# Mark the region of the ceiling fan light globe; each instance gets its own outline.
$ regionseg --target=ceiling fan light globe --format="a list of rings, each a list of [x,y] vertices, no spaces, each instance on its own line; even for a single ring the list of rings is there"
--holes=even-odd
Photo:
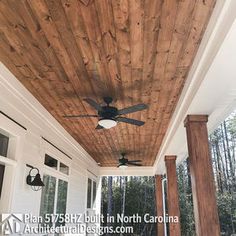
[[[123,170],[127,169],[128,167],[128,166],[124,164],[125,165],[120,165],[119,168]]]
[[[117,125],[117,122],[115,120],[111,119],[102,119],[98,121],[98,124],[106,129],[109,129]]]

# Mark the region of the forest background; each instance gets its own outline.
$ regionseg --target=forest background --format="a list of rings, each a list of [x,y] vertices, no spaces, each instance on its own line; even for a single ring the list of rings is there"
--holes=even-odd
[[[212,159],[216,190],[217,202],[221,228],[221,235],[230,236],[236,233],[236,110],[209,136],[209,139],[211,147]],[[147,213],[154,216],[156,215],[155,184],[155,177],[124,177],[120,176],[116,177],[109,176],[102,179],[102,211],[104,215],[109,214],[109,215],[124,214],[129,216],[137,213],[141,216]],[[187,159],[177,167],[179,197],[181,216],[181,236],[195,236],[195,226],[193,212],[193,205],[190,174],[189,171],[188,159]],[[141,223],[131,224],[134,229],[134,236],[156,236],[156,224],[148,224],[143,222]],[[115,222],[112,226],[118,226]]]

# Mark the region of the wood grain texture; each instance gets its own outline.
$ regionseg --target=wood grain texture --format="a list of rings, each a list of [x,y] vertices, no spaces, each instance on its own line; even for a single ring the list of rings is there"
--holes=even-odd
[[[92,156],[102,166],[116,166],[120,149],[131,151],[129,159],[142,159],[144,165],[148,166],[153,165],[184,84],[214,6],[215,0],[121,0],[1,0],[0,5],[0,59],[11,71],[16,77],[62,125]],[[114,105],[120,108],[127,107],[141,102],[150,105],[148,110],[127,115],[128,118],[140,119],[147,123],[142,127],[137,127],[121,123],[115,128],[108,130],[95,130],[97,123],[97,118],[67,120],[62,117],[67,114],[94,114],[94,110],[90,106],[83,102],[83,98],[90,97],[101,103],[102,97],[108,95],[115,98]]]
[[[179,201],[178,186],[177,180],[176,165],[176,156],[165,156],[165,160],[167,179],[167,195],[168,211],[168,215],[174,217],[178,217],[178,222],[170,222],[169,225],[169,235],[172,236],[181,236],[180,217]]]
[[[194,212],[196,228],[196,236],[213,235],[217,236],[221,235],[216,199],[215,193],[216,194],[214,182],[212,163],[210,152],[208,137],[207,124],[208,119],[206,115],[188,115],[185,120],[185,124],[187,135],[189,158],[190,170],[192,187],[194,208]]]

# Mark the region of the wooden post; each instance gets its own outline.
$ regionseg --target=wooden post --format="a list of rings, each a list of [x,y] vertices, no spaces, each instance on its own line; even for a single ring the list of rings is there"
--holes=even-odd
[[[164,217],[163,210],[163,199],[162,182],[162,175],[157,175],[155,176],[156,190],[156,204],[157,212],[157,216],[161,216]],[[164,223],[159,223],[158,221],[157,226],[157,235],[160,236],[164,236]]]
[[[165,160],[167,176],[167,194],[168,210],[168,214],[169,216],[178,217],[178,222],[169,222],[169,230],[170,236],[181,236],[180,219],[179,203],[178,190],[177,180],[176,167],[176,156],[165,156]]]
[[[188,115],[186,118],[184,123],[186,128],[187,133],[187,137],[189,157],[190,170],[192,186],[194,208],[194,212],[196,228],[196,232],[197,236],[202,236],[209,235],[220,236],[220,227],[217,207],[215,193],[215,189],[211,157],[210,153],[207,128],[208,115]]]

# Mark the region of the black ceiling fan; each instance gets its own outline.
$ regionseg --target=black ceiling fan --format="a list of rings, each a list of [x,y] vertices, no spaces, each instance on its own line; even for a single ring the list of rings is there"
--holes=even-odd
[[[102,128],[108,129],[113,127],[117,125],[117,122],[123,122],[134,125],[138,126],[142,126],[145,122],[137,120],[124,117],[120,116],[127,114],[143,110],[148,108],[148,106],[144,104],[139,104],[129,107],[118,110],[116,107],[110,106],[110,102],[111,104],[113,100],[111,97],[104,97],[103,99],[106,104],[107,105],[102,106],[100,105],[92,99],[88,98],[85,98],[84,101],[88,103],[91,106],[97,111],[97,115],[84,114],[86,115],[67,115],[63,117],[68,118],[78,118],[95,117],[99,118],[98,124],[96,128],[97,129],[104,129]]]
[[[125,153],[121,153],[121,158],[119,159],[119,163],[117,167],[119,168],[123,168],[123,169],[128,167],[129,165],[136,166],[142,166],[142,164],[140,164],[141,160],[132,160],[130,161],[126,158],[125,157],[126,154]]]

